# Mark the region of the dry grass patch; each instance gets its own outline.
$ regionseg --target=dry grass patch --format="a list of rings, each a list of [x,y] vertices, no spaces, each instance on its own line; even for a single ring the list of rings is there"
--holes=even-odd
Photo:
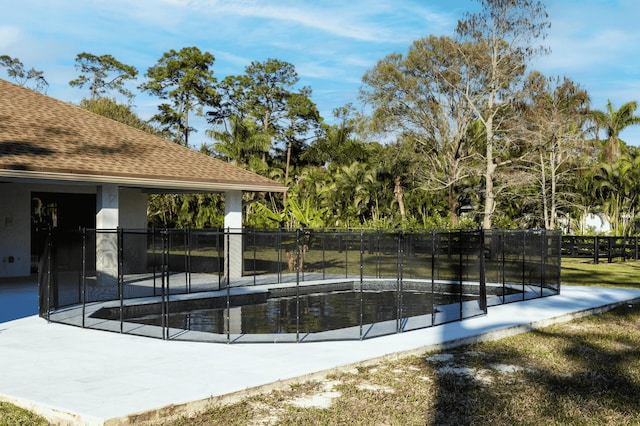
[[[605,425],[640,424],[640,402],[637,397],[640,392],[640,307],[624,306],[610,312],[548,327],[509,338],[389,361],[383,361],[344,372],[329,375],[322,380],[305,382],[245,400],[237,404],[216,408],[197,418],[185,419],[173,424],[194,425],[243,424],[262,425],[333,424],[392,425],[475,425],[490,423],[494,425],[528,424],[533,425],[566,424]]]

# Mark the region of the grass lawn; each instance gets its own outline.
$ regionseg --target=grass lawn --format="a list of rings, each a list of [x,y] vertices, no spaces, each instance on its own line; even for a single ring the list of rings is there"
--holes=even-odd
[[[606,260],[595,265],[591,259],[572,259],[562,258],[561,281],[562,285],[576,285],[606,287],[618,287],[640,289],[640,261],[632,261],[607,263]]]
[[[49,423],[45,419],[34,414],[26,410],[19,408],[12,404],[0,402],[0,426],[28,425],[31,426],[48,425]]]
[[[197,417],[168,423],[172,425],[316,424],[471,425],[478,424],[509,425],[517,424],[540,425],[560,424],[605,425],[640,424],[640,324],[640,306],[622,306],[612,311],[555,325],[501,340],[465,346],[443,352],[430,353],[371,364],[347,372],[331,375],[324,379],[296,384],[288,388],[249,398],[235,404],[219,407]],[[571,285],[640,288],[640,262],[625,262],[592,264],[589,260],[562,259],[562,285]]]
[[[624,305],[612,311],[551,326],[508,338],[437,352],[372,363],[317,380],[294,384],[286,388],[245,399],[235,404],[218,407],[196,417],[167,423],[167,425],[325,424],[460,425],[488,424],[499,425],[525,424],[530,425],[568,424],[587,425],[603,425],[640,424],[640,344],[640,305]],[[588,260],[562,259],[562,285],[574,285],[640,288],[640,262],[601,263],[595,266]],[[8,404],[0,404],[0,425],[27,424],[47,424],[31,414]]]

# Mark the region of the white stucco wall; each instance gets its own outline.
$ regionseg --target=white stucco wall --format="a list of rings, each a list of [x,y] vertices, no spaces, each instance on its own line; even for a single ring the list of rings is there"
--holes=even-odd
[[[147,207],[148,195],[137,189],[121,188],[119,192],[120,205],[119,222],[119,227],[126,229],[146,229],[147,225]]]
[[[98,189],[94,186],[70,185],[53,185],[10,183],[0,183],[0,277],[11,277],[28,276],[31,272],[31,197],[33,192],[75,193],[90,194],[96,194]],[[130,229],[145,229],[147,224],[146,218],[147,200],[148,196],[138,189],[119,188],[118,195],[119,214],[113,223],[117,226]]]
[[[31,201],[30,191],[25,191],[24,185],[14,184],[0,184],[0,277],[15,276],[28,276],[30,272],[31,221],[30,217]]]

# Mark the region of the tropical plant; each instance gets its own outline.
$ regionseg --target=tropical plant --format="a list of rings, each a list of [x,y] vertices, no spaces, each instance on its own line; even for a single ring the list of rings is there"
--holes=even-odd
[[[633,101],[623,104],[617,111],[613,106],[610,100],[608,100],[605,111],[601,111],[597,110],[592,112],[597,129],[604,129],[607,137],[604,143],[604,153],[603,160],[609,162],[614,162],[618,160],[623,153],[626,144],[620,139],[620,135],[623,130],[631,126],[640,124],[640,116],[634,114],[638,107],[637,101]],[[596,136],[600,133],[596,130]]]

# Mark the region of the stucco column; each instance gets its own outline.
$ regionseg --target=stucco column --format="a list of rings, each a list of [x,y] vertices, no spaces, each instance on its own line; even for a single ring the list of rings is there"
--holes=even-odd
[[[225,210],[224,225],[225,231],[230,235],[225,235],[225,276],[231,284],[232,280],[242,277],[243,269],[243,256],[242,227],[242,191],[229,191],[225,192]]]
[[[96,238],[96,275],[98,291],[103,291],[113,296],[117,296],[118,259],[117,234],[115,231],[119,225],[119,193],[117,185],[103,185],[98,186],[96,200],[97,205],[96,222],[97,233]]]

